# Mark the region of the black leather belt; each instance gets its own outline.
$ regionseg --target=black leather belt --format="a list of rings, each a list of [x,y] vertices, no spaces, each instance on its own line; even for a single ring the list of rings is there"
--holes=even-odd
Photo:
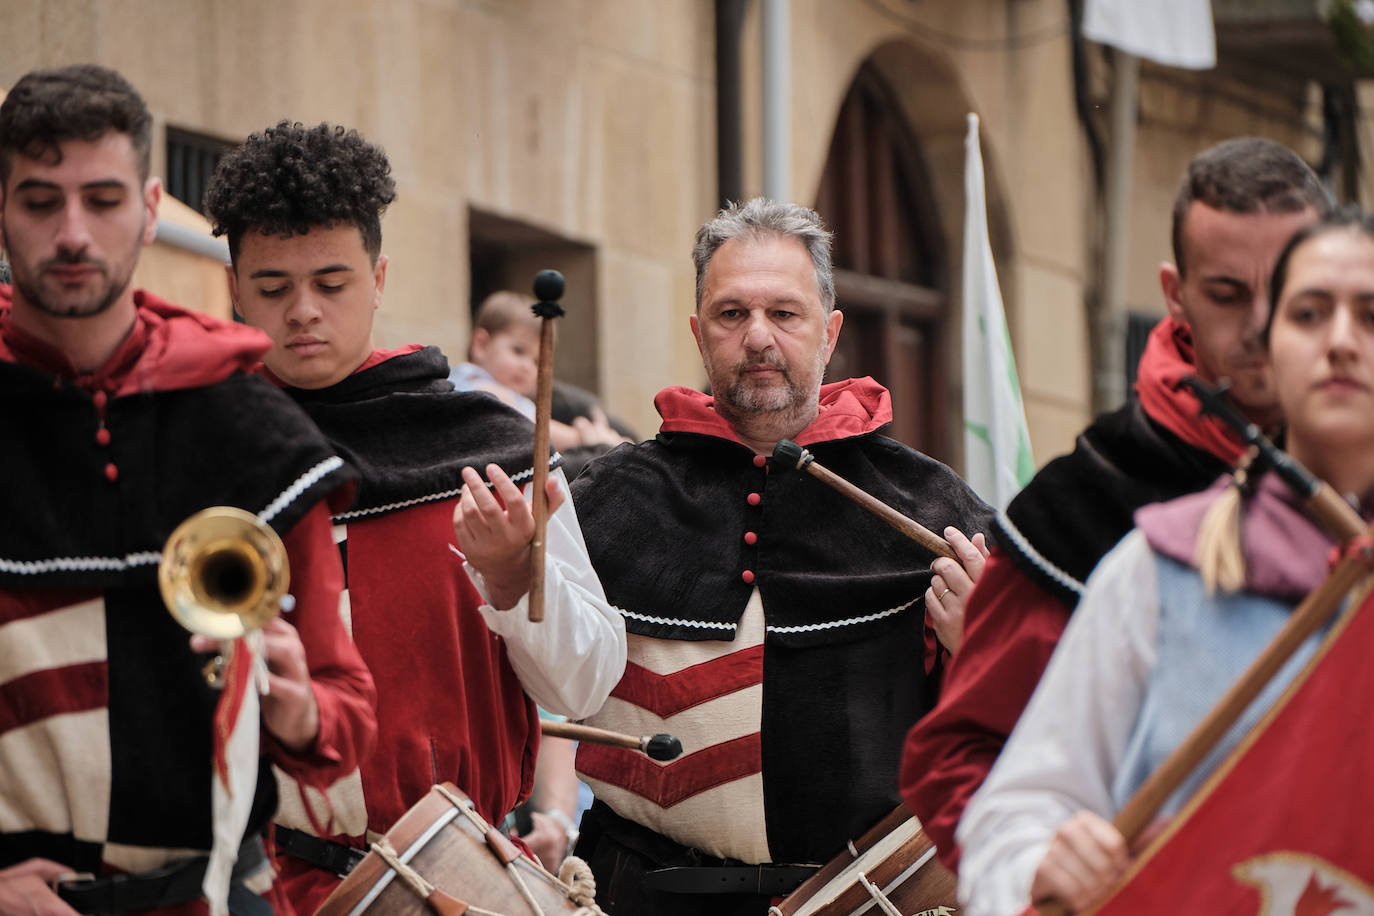
[[[153,871],[136,874],[124,874],[103,878],[60,882],[56,887],[57,894],[73,909],[86,914],[120,914],[137,910],[147,910],[189,902],[202,896],[202,886],[208,856],[173,863]]]
[[[783,865],[766,864],[750,866],[728,866],[672,867],[648,871],[643,878],[647,887],[664,892],[684,894],[752,894],[774,896],[790,893],[820,868],[815,865]]]
[[[276,825],[275,830],[275,841],[278,850],[342,877],[346,877],[366,855],[366,851],[328,840],[292,828]]]
[[[95,878],[60,881],[54,886],[58,896],[78,912],[95,916],[110,916],[182,904],[203,899],[202,885],[209,857],[202,856],[176,862],[152,871]],[[241,879],[266,862],[260,839],[255,835],[241,845],[231,881],[230,908],[232,913],[247,916],[272,913],[267,901],[243,887]]]

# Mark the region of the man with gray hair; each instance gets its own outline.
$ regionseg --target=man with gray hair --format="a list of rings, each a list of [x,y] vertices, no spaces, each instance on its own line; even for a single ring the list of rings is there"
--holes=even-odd
[[[759,914],[815,869],[774,863],[823,863],[898,805],[896,775],[903,732],[934,703],[936,652],[922,665],[927,614],[955,641],[955,619],[983,563],[981,534],[968,541],[960,532],[987,529],[991,511],[946,466],[879,434],[892,417],[889,392],[868,378],[821,384],[844,317],[834,306],[829,235],[813,210],[757,199],[726,209],[697,232],[697,303],[690,322],[713,394],[672,386],[655,398],[663,423],[655,440],[613,451],[590,465],[572,486],[593,564],[630,634],[627,673],[592,724],[634,734],[668,732],[680,736],[688,754],[662,766],[630,751],[583,745],[577,767],[599,798],[584,818],[578,851],[597,873],[599,903],[611,914]],[[824,465],[951,540],[968,570],[919,548],[844,497],[769,457],[783,437],[800,442]]]

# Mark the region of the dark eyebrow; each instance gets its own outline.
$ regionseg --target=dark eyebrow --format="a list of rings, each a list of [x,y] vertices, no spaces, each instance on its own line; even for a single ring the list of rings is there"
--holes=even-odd
[[[1203,277],[1201,282],[1206,283],[1224,284],[1243,289],[1249,289],[1249,284],[1245,281],[1225,275],[1216,275]]]
[[[17,192],[28,190],[60,190],[60,188],[56,183],[33,178],[28,178],[18,183],[14,190]]]
[[[284,278],[289,277],[288,272],[277,269],[264,268],[250,273],[250,279],[269,278]],[[346,264],[332,264],[312,271],[311,276],[319,276],[328,274],[353,271],[352,267]]]
[[[14,187],[16,192],[35,189],[42,190],[61,190],[61,186],[57,183],[36,178],[27,178]],[[88,182],[80,186],[82,190],[98,190],[112,188],[122,190],[126,188],[125,183],[117,179],[109,178]]]

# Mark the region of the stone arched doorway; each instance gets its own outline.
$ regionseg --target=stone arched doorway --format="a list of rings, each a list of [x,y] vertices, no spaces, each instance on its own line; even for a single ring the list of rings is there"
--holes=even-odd
[[[845,313],[845,323],[830,370],[832,377],[871,375],[892,390],[894,408],[893,437],[936,456],[946,451],[942,436],[947,425],[944,379],[947,374],[941,343],[948,306],[944,244],[920,153],[887,84],[872,64],[862,66],[842,104],[817,195],[817,208],[836,233],[835,252],[837,304]]]
[[[890,435],[956,467],[962,460],[959,325],[962,242],[965,114],[974,109],[953,67],[937,53],[924,52],[899,39],[876,48],[858,68],[839,108],[816,196],[816,208],[835,233],[837,305],[845,312],[845,324],[827,377],[872,376],[891,390],[895,415]],[[1010,234],[995,165],[984,146],[990,233],[1002,277],[1010,276]],[[1009,288],[1002,284],[1008,308],[1014,308]]]

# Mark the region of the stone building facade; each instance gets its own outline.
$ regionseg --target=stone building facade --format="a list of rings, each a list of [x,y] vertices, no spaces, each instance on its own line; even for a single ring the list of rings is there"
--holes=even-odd
[[[349,124],[388,149],[400,193],[384,222],[384,248],[391,259],[378,343],[432,342],[461,359],[474,300],[503,285],[526,291],[537,269],[556,266],[569,277],[558,359],[559,376],[599,392],[608,408],[647,436],[658,426],[651,398],[663,386],[705,382],[686,319],[693,306],[693,230],[718,207],[716,1],[684,0],[0,0],[0,89],[31,68],[88,60],[117,68],[141,89],[156,117],[153,171],[168,177],[175,135],[233,142],[281,119]],[[1102,226],[1099,160],[1112,67],[1104,50],[1075,37],[1073,2],[1051,0],[790,0],[790,197],[818,208],[838,231],[841,303],[847,314],[837,373],[876,375],[895,391],[900,435],[957,467],[960,457],[959,320],[965,114],[980,114],[991,228],[1037,461],[1065,450],[1092,413],[1091,309],[1097,295]],[[1231,62],[1224,47],[1219,69],[1198,75],[1144,64],[1141,71],[1128,278],[1130,308],[1162,315],[1156,267],[1168,255],[1168,208],[1183,166],[1196,151],[1225,136],[1255,132],[1288,143],[1314,163],[1324,154],[1321,103],[1310,77]],[[762,193],[761,12],[759,0],[742,0],[739,9],[740,193]]]

